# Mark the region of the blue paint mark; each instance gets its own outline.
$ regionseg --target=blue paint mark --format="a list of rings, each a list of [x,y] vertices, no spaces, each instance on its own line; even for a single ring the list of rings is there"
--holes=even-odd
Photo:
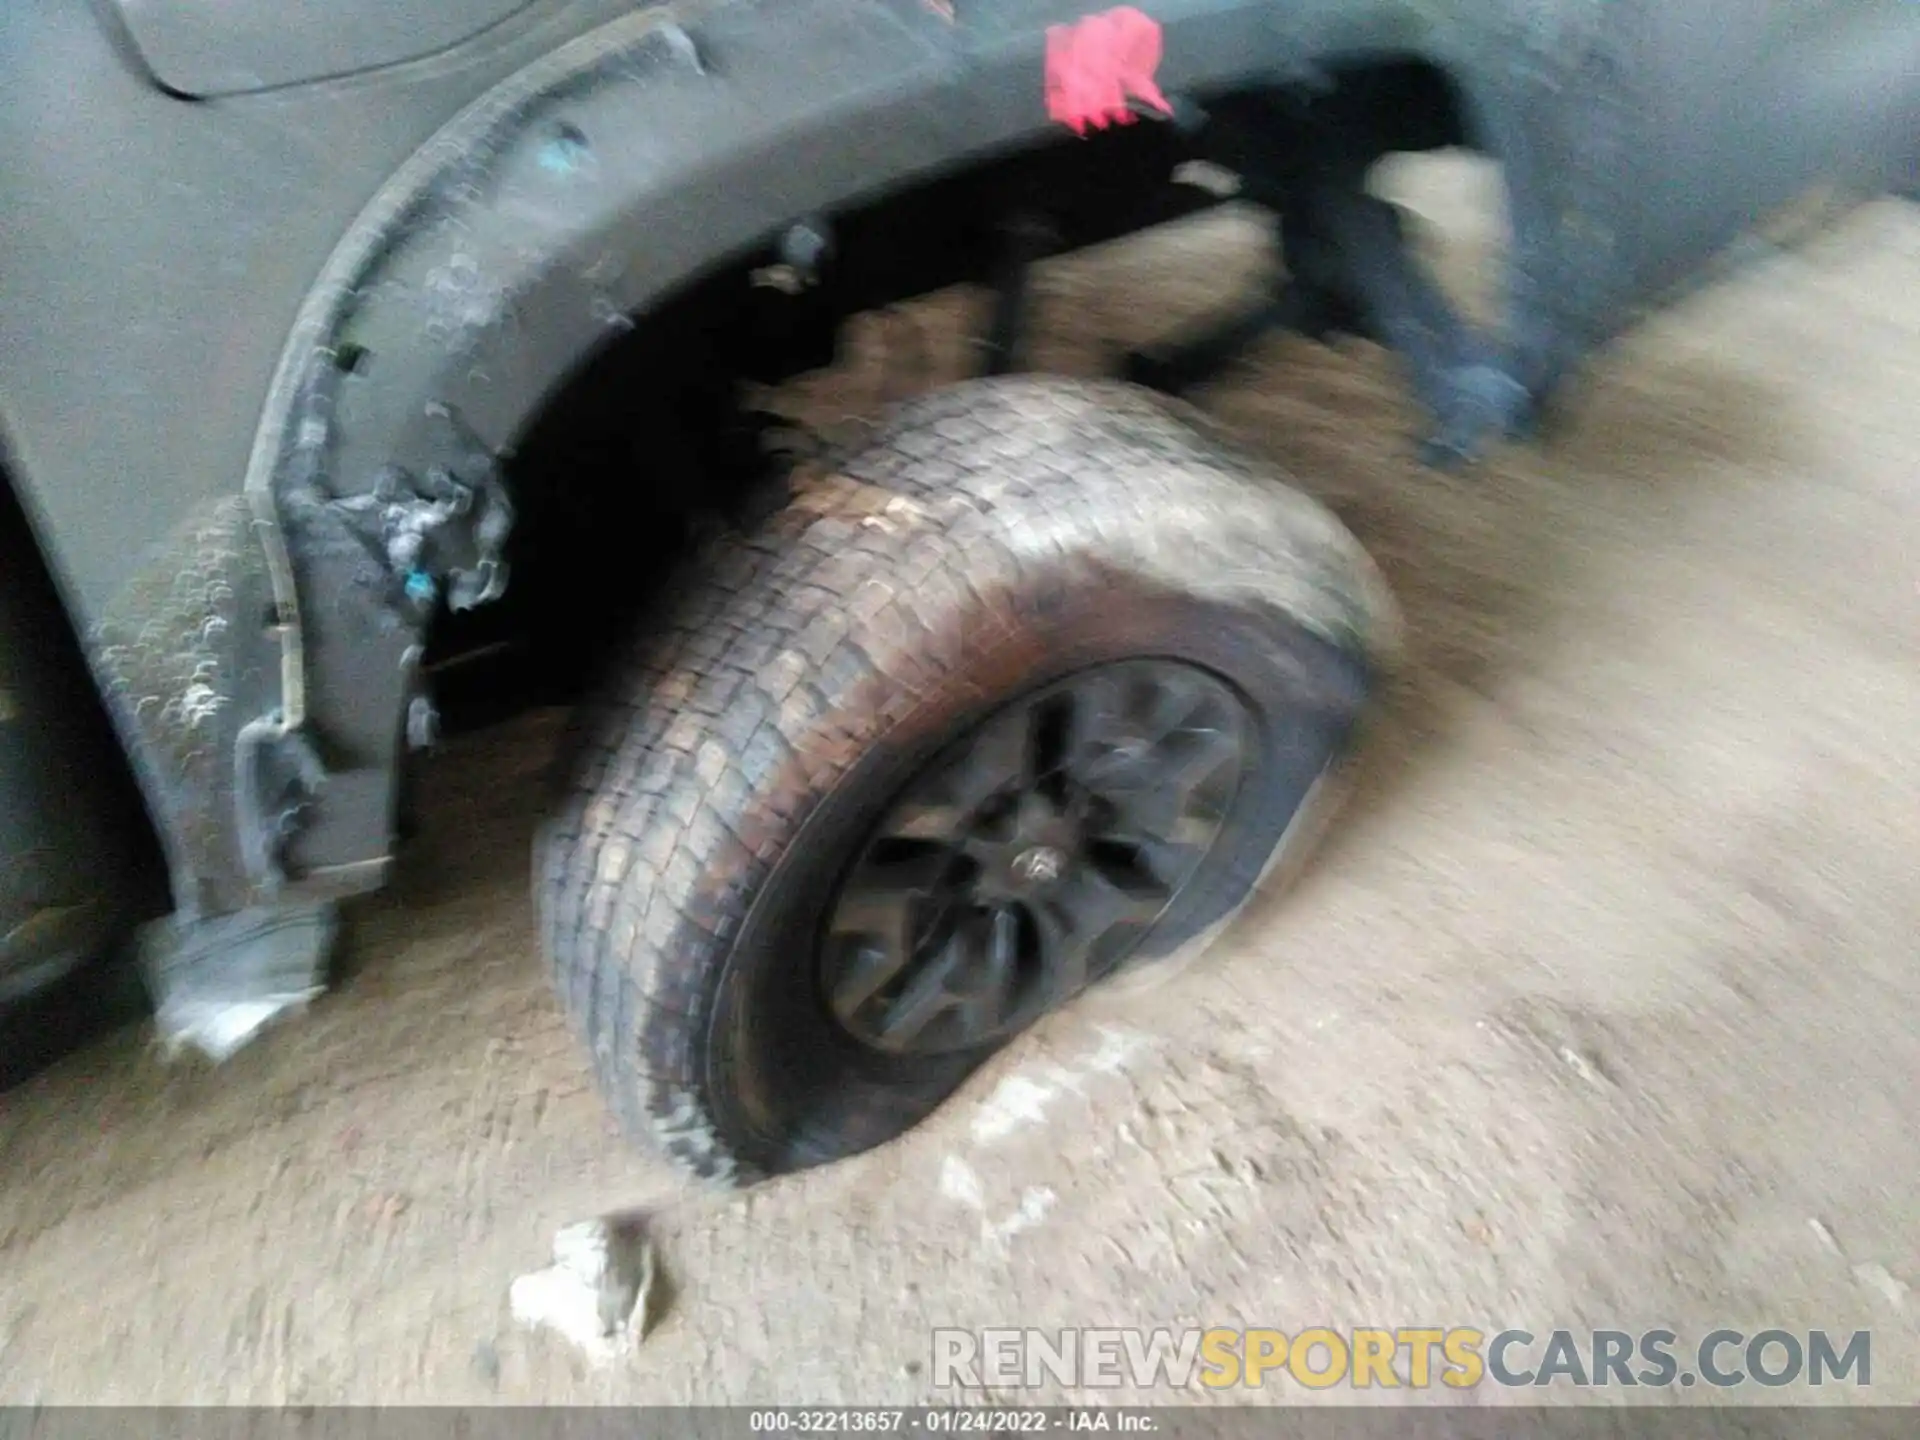
[[[586,160],[588,147],[585,135],[575,126],[562,124],[538,152],[538,162],[542,168],[556,175],[569,176],[577,172]]]
[[[437,597],[437,586],[432,576],[424,571],[416,569],[409,573],[405,582],[405,592],[410,599],[422,604],[430,603]]]

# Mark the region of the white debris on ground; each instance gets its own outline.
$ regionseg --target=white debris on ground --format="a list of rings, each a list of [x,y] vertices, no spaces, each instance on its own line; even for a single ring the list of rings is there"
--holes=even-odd
[[[596,1363],[608,1363],[644,1339],[649,1320],[648,1305],[655,1278],[654,1251],[641,1223],[633,1217],[604,1217],[567,1226],[555,1234],[552,1266],[518,1277],[509,1289],[510,1308],[516,1321],[532,1328],[553,1330]]]
[[[975,1146],[991,1146],[1044,1121],[1050,1106],[1064,1093],[1084,1097],[1089,1079],[1123,1073],[1131,1061],[1154,1044],[1153,1037],[1134,1031],[1101,1026],[1097,1048],[1070,1063],[1034,1066],[1026,1073],[1008,1075],[981,1104],[972,1123],[972,1138]]]

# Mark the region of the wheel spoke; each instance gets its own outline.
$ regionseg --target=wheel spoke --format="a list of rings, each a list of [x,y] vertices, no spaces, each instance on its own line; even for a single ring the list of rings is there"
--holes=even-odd
[[[1172,852],[1202,852],[1212,844],[1219,830],[1218,822],[1184,811],[1165,824],[1156,826],[1132,825],[1116,822],[1105,826],[1096,838],[1100,843],[1136,849],[1153,849]]]
[[[996,718],[961,755],[951,773],[951,784],[958,808],[964,814],[998,792],[1025,790],[1035,779],[1035,744],[1033,708],[1024,704],[1008,714]]]
[[[854,948],[854,958],[845,966],[832,990],[830,998],[832,1009],[843,1024],[847,1024],[866,1004],[900,973],[908,958],[906,950],[890,945],[859,945]]]
[[[1081,671],[994,715],[920,779],[877,825],[862,860],[845,883],[829,921],[820,992],[844,1029],[868,1045],[894,1054],[941,1053],[990,1044],[1071,995],[1124,958],[1190,880],[1222,835],[1241,762],[1245,712],[1229,687],[1189,665],[1141,659]]]
[[[1092,952],[1102,939],[1117,926],[1143,924],[1158,916],[1168,898],[1164,891],[1152,894],[1117,884],[1096,865],[1087,862],[1076,873],[1072,884],[1036,909],[1044,946],[1043,962],[1051,973],[1049,982],[1062,997],[1079,989],[1088,979]]]
[[[997,977],[1002,976],[1011,977],[1017,958],[1019,921],[1016,913],[1008,905],[995,908],[991,918],[988,938],[987,957],[990,973]]]
[[[1142,778],[1139,784],[1110,783],[1098,793],[1111,809],[1113,818],[1102,829],[1101,839],[1143,841],[1169,835],[1179,824],[1185,808],[1185,794],[1167,782],[1163,776]],[[1161,783],[1150,783],[1156,777]]]
[[[1149,754],[1142,742],[1134,742],[1123,748],[1112,748],[1096,754],[1082,765],[1074,775],[1074,779],[1092,793],[1104,794],[1114,791],[1129,792],[1151,785],[1153,778],[1149,771]]]
[[[959,1007],[961,1023],[969,1035],[986,1035],[1004,1021],[1008,1012],[1017,975],[1019,932],[1019,918],[1012,908],[999,905],[992,913],[985,928],[980,974],[971,983]]]
[[[1183,730],[1170,737],[1163,751],[1171,751],[1170,762],[1163,773],[1183,798],[1215,775],[1227,763],[1238,758],[1240,747],[1237,735],[1222,729]]]
[[[1159,742],[1189,723],[1206,705],[1207,698],[1194,678],[1180,672],[1167,672],[1156,677],[1155,695],[1141,726],[1153,742]]]
[[[914,975],[898,998],[886,1007],[877,1027],[878,1037],[884,1045],[894,1049],[906,1046],[938,1016],[956,1003],[949,987],[953,973],[964,961],[963,941],[958,934],[950,938],[946,946]]]
[[[1128,853],[1134,870],[1146,881],[1169,893],[1186,879],[1208,849],[1217,828],[1195,820],[1185,819],[1175,828],[1174,837],[1163,838],[1154,834],[1104,837],[1102,844]],[[1185,840],[1176,837],[1184,834],[1199,837]]]
[[[881,933],[862,923],[870,917],[891,916],[897,907],[908,903],[913,896],[935,893],[951,864],[950,853],[941,846],[921,845],[904,854],[885,858],[869,857],[848,881],[832,928],[838,932]]]
[[[1088,959],[1093,937],[1086,936],[1076,926],[1058,897],[1033,906],[1033,913],[1040,936],[1042,967],[1055,1002],[1076,992],[1087,982]]]
[[[1083,686],[1090,698],[1075,736],[1076,781],[1096,793],[1156,789],[1166,783],[1162,769],[1169,745],[1206,707],[1206,699],[1193,677],[1172,673],[1155,677],[1146,705],[1134,704],[1119,676],[1090,676]]]
[[[1176,730],[1154,743],[1131,752],[1116,751],[1086,767],[1079,779],[1090,789],[1124,806],[1138,797],[1166,796],[1176,800],[1175,813],[1167,816],[1164,823],[1173,823],[1187,796],[1228,763],[1238,759],[1240,748],[1238,737],[1231,731],[1210,728]]]
[[[830,923],[830,933],[836,936],[857,937],[876,942],[899,955],[901,964],[911,955],[916,893],[905,889],[867,888],[844,895]]]
[[[1109,671],[1095,671],[1076,680],[1071,691],[1072,708],[1067,737],[1066,762],[1079,779],[1078,771],[1099,765],[1113,754],[1110,741],[1124,729],[1128,709],[1126,696],[1118,676]]]
[[[1131,886],[1118,883],[1097,864],[1089,863],[1081,868],[1071,886],[1063,892],[1061,903],[1070,924],[1089,947],[1117,925],[1142,924],[1156,918],[1168,899],[1167,893],[1158,886]]]
[[[1137,785],[1111,784],[1099,794],[1109,807],[1111,817],[1099,830],[1099,838],[1134,843],[1211,844],[1218,826],[1192,813],[1195,792],[1236,754],[1230,746],[1223,748],[1208,744],[1178,757],[1170,764],[1158,766]]]
[[[870,861],[858,870],[845,889],[829,923],[829,936],[853,957],[831,988],[831,1004],[837,1015],[850,1016],[901,973],[913,958],[917,940],[918,901],[935,890],[950,861],[945,851],[926,846],[906,857],[889,862]]]

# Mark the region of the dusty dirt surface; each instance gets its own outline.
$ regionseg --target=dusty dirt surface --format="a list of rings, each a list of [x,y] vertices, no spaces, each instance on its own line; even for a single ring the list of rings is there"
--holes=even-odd
[[[1599,365],[1566,434],[1456,479],[1421,472],[1408,458],[1411,417],[1380,354],[1276,341],[1207,403],[1345,517],[1379,557],[1407,608],[1411,655],[1357,761],[1352,799],[1324,854],[1286,898],[1262,898],[1201,962],[1090,1001],[1023,1040],[919,1132],[874,1155],[737,1198],[693,1190],[617,1141],[545,986],[525,899],[532,807],[551,716],[472,739],[432,762],[424,776],[427,828],[393,892],[353,912],[339,984],[304,1024],[274,1033],[221,1069],[162,1065],[137,1031],[99,1043],[0,1103],[0,1401],[910,1401],[929,1399],[932,1326],[1403,1325],[1873,1331],[1873,1391],[1735,1391],[1740,1400],[1919,1401],[1920,966],[1920,210],[1890,204],[1659,319]],[[1250,225],[1226,214],[1077,260],[1047,277],[1047,363],[1093,370],[1104,351],[1227,295],[1258,258]],[[670,1287],[666,1312],[639,1350],[604,1371],[508,1318],[509,1281],[544,1262],[555,1227],[613,1207],[650,1209]],[[961,364],[961,299],[872,325],[867,358],[801,397],[818,417],[869,410],[891,379],[922,384]],[[1477,173],[1443,168],[1418,193],[1456,277],[1483,277],[1492,230]],[[1315,1398],[1286,1380],[1232,1400]]]

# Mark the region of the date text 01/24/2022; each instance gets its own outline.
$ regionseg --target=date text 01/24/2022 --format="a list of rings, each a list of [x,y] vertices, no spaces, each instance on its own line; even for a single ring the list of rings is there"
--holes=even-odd
[[[1151,1432],[1155,1427],[1152,1416],[1099,1409],[1052,1412],[1038,1409],[1010,1410],[945,1407],[913,1411],[902,1409],[775,1409],[750,1412],[749,1430],[764,1433],[890,1433],[913,1432],[933,1434],[993,1435],[1049,1431],[1092,1432],[1104,1431]]]

